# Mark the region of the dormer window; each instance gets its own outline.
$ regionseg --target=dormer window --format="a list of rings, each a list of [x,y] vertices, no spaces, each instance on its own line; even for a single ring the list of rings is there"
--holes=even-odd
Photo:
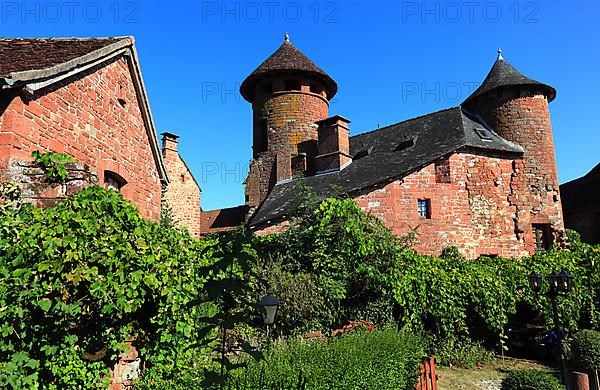
[[[124,187],[127,183],[127,181],[121,176],[115,172],[106,170],[104,173],[104,182],[105,188],[109,189],[113,189],[117,191],[120,191],[122,187]]]
[[[482,141],[490,142],[493,140],[492,135],[489,130],[482,128],[475,128],[474,130],[477,135],[479,136]]]

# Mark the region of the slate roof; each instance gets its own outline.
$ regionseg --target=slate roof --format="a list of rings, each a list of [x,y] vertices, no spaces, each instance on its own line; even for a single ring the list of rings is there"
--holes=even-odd
[[[54,66],[74,59],[90,53],[109,45],[124,39],[119,37],[115,38],[68,38],[28,39],[18,38],[12,39],[0,38],[0,77],[9,77],[11,73],[50,68]]]
[[[431,163],[460,149],[470,149],[507,154],[513,156],[522,154],[524,150],[521,146],[504,139],[491,130],[481,119],[470,114],[461,107],[455,107],[405,121],[350,138],[350,152],[354,159],[352,163],[340,171],[320,174],[277,184],[254,215],[250,219],[249,226],[256,226],[288,216],[294,211],[298,204],[297,196],[301,193],[301,182],[313,189],[319,198],[324,198],[334,190],[351,195],[374,186],[401,178]]]
[[[584,176],[561,185],[560,188],[561,198],[563,210],[566,214],[575,211],[593,208],[600,208],[600,198],[598,194],[600,193],[600,163]]]
[[[550,102],[556,97],[556,90],[552,87],[548,85],[526,77],[517,70],[504,59],[499,51],[498,58],[483,82],[478,89],[477,89],[467,98],[463,104],[478,96],[486,93],[500,87],[509,86],[536,86],[543,89]]]
[[[286,39],[282,45],[244,80],[240,88],[240,92],[247,101],[252,102],[253,98],[253,92],[257,84],[263,79],[268,76],[284,74],[299,74],[308,75],[322,82],[327,94],[329,100],[337,93],[337,84],[329,75],[317,66],[303,53],[291,43],[286,34]]]

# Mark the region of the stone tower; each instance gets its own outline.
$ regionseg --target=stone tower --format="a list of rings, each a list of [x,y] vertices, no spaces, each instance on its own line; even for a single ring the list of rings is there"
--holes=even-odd
[[[499,50],[497,59],[481,86],[463,103],[463,107],[472,112],[479,115],[501,136],[522,146],[525,151],[522,160],[515,160],[512,186],[514,195],[507,201],[516,206],[515,231],[530,251],[563,239],[564,232],[553,138],[548,104],[556,97],[556,91],[552,87],[524,76],[506,61]]]
[[[309,174],[315,171],[315,158],[318,153],[318,121],[328,118],[329,101],[337,93],[337,83],[292,44],[286,33],[284,42],[279,48],[245,79],[240,88],[241,95],[252,104],[253,114],[253,158],[245,185],[246,193],[246,203],[249,208],[250,213],[261,204],[275,184],[290,179],[295,175]]]

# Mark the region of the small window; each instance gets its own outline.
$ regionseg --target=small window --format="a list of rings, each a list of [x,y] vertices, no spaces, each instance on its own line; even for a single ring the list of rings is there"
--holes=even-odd
[[[301,90],[301,86],[299,81],[297,80],[285,80],[285,90],[288,91],[299,91]]]
[[[418,199],[417,201],[418,211],[419,217],[427,219],[431,219],[431,208],[430,199]]]
[[[358,160],[371,154],[373,150],[373,148],[372,146],[367,149],[358,151],[353,157],[352,157],[354,161]]]
[[[186,179],[185,174],[181,174],[180,176],[181,180],[181,183],[185,183]]]
[[[395,151],[401,151],[414,147],[416,143],[416,137],[414,137],[412,138],[403,140],[396,146]]]
[[[485,141],[490,142],[493,140],[491,133],[486,129],[480,128],[475,128],[474,130],[481,140]]]
[[[127,181],[126,180],[116,173],[111,171],[105,171],[104,176],[104,181],[105,187],[109,189],[113,189],[117,191],[120,191],[122,187],[126,185]]]
[[[535,252],[543,251],[548,249],[551,243],[549,237],[550,226],[547,224],[533,224],[532,229],[535,246]]]

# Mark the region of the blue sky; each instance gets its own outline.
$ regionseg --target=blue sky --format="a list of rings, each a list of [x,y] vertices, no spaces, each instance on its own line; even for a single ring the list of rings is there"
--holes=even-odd
[[[600,24],[598,20],[600,5],[592,0],[574,2],[560,1],[382,1],[378,2],[313,0],[307,1],[266,0],[252,1],[119,1],[60,1],[0,1],[0,35],[7,37],[93,37],[131,35],[135,37],[152,109],[159,132],[168,130],[181,136],[180,150],[202,188],[202,207],[206,210],[243,204],[243,185],[251,155],[252,108],[238,93],[240,82],[283,42],[283,33],[288,32],[294,44],[337,81],[340,89],[330,107],[330,114],[340,114],[352,120],[350,134],[356,134],[433,111],[457,105],[482,81],[495,60],[497,48],[502,47],[505,59],[527,76],[554,86],[558,92],[556,100],[550,105],[560,183],[582,176],[600,161],[600,127],[595,116],[600,108]]]

